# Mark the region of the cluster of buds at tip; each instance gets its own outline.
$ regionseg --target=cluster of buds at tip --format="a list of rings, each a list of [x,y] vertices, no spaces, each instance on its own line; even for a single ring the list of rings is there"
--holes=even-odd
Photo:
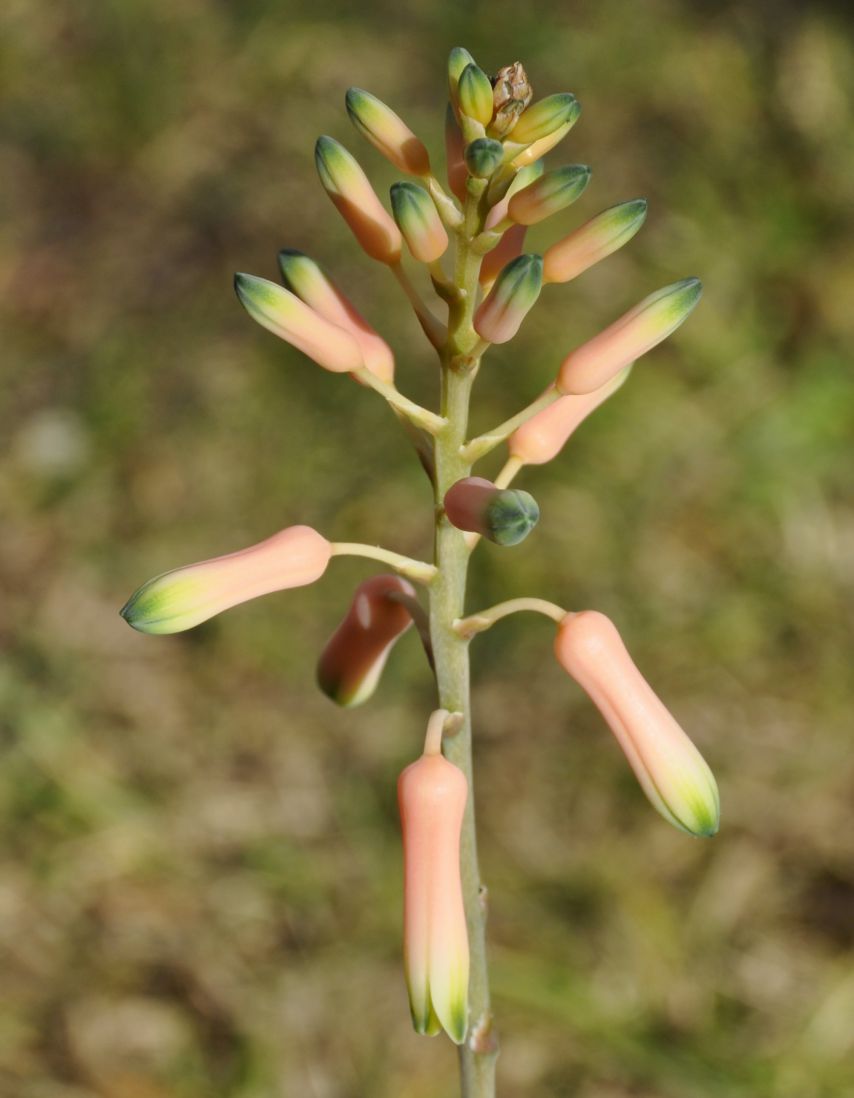
[[[562,363],[557,380],[557,388],[562,393],[586,394],[600,388],[631,363],[664,340],[685,321],[697,304],[702,292],[702,286],[698,278],[687,278],[653,293],[599,334],[569,354]]]
[[[513,260],[502,270],[489,293],[479,307],[474,318],[474,328],[481,337],[491,343],[505,343],[515,336],[524,318],[536,302],[542,288],[542,256],[526,253]]]
[[[443,1029],[454,1042],[461,1045],[466,1033],[469,968],[469,948],[460,874],[460,835],[469,787],[464,773],[440,754],[441,732],[447,713],[440,709],[431,717],[423,755],[402,772],[397,785],[404,849],[404,963],[412,1020],[417,1033],[432,1035]]]
[[[392,574],[371,577],[357,587],[348,612],[324,648],[317,665],[317,681],[322,691],[341,707],[353,707],[364,703],[373,695],[391,650],[398,639],[412,624],[411,614],[400,599],[415,599],[415,590],[407,580]]]
[[[447,249],[449,242],[447,233],[439,217],[434,201],[423,187],[408,181],[404,181],[393,184],[390,193],[394,218],[414,258],[420,262],[431,264],[438,260]]]
[[[265,594],[312,584],[324,574],[332,552],[331,544],[311,527],[300,525],[287,528],[260,543],[236,552],[169,571],[146,582],[131,597],[119,613],[137,631],[153,634],[170,634],[187,630],[230,608]]]
[[[560,664],[582,687],[600,711],[618,741],[650,802],[663,817],[681,831],[700,837],[713,836],[719,828],[720,805],[718,790],[713,774],[697,749],[637,669],[613,623],[604,615],[594,610],[567,615],[559,625],[555,645],[555,653]]]
[[[515,489],[501,489],[488,480],[478,477],[468,477],[457,481],[444,496],[443,505],[446,516],[452,525],[464,531],[476,533],[501,546],[513,546],[524,540],[538,522],[540,511],[535,499],[527,492]]]

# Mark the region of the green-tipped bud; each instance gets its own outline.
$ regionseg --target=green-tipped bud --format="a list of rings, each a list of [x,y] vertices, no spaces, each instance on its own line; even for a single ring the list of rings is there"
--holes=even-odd
[[[254,320],[307,355],[324,368],[334,372],[354,372],[366,365],[360,346],[352,334],[326,319],[291,292],[268,280],[244,273],[236,273],[234,281],[235,289],[240,301]]]
[[[584,191],[589,181],[591,173],[589,167],[582,165],[570,165],[549,172],[511,196],[508,206],[508,214],[516,223],[532,225],[560,211],[575,201]]]
[[[602,332],[569,354],[561,365],[556,385],[562,394],[586,394],[598,389],[632,362],[664,340],[684,322],[697,304],[702,292],[702,284],[698,278],[687,278],[664,288],[649,296]]]
[[[529,145],[513,158],[512,166],[518,169],[522,168],[539,160],[543,157],[562,140],[572,127],[576,119],[573,118],[548,135]]]
[[[491,176],[502,163],[504,151],[500,142],[490,138],[478,138],[470,143],[465,150],[465,160],[468,170],[473,177],[486,179]]]
[[[544,171],[544,165],[541,159],[517,171],[508,183],[498,177],[491,184],[487,195],[488,201],[494,203],[487,216],[484,228],[490,231],[507,220],[510,200],[517,193],[542,176]],[[506,189],[500,198],[499,195],[506,184]],[[497,193],[493,195],[493,188]]]
[[[510,262],[500,273],[489,294],[481,304],[474,317],[474,327],[481,337],[491,343],[504,343],[511,339],[517,332],[523,320],[538,298],[542,284],[542,259],[539,255],[525,254]]]
[[[468,65],[475,64],[474,58],[464,47],[455,47],[450,51],[448,62],[449,93],[452,103],[458,104],[458,85],[462,74]]]
[[[624,245],[639,231],[645,220],[647,212],[647,203],[645,199],[636,199],[607,209],[550,247],[544,254],[544,282],[549,283],[564,283],[578,276],[591,266],[610,255]]]
[[[521,115],[512,132],[512,143],[528,144],[546,138],[563,126],[575,122],[580,113],[580,105],[572,93],[557,93],[536,102]]]
[[[502,138],[510,133],[521,115],[532,101],[532,89],[523,65],[519,61],[500,69],[493,79],[493,117],[490,129],[490,136]]]
[[[403,181],[393,185],[390,193],[394,217],[414,258],[423,263],[433,263],[446,251],[449,242],[447,234],[431,197],[424,189],[416,184]]]
[[[358,131],[400,170],[418,176],[428,175],[430,171],[429,157],[425,146],[393,110],[372,94],[354,86],[347,91],[345,101],[349,117]]]
[[[525,539],[539,520],[539,508],[533,497],[527,492],[513,489],[500,489],[484,478],[470,477],[457,481],[446,493],[443,504],[447,518],[458,529],[476,533],[499,545],[512,547]]]
[[[493,112],[493,90],[489,78],[476,64],[469,64],[463,71],[460,77],[457,90],[457,99],[461,112],[468,117],[486,126],[490,123]]]
[[[367,254],[378,261],[389,264],[399,262],[402,243],[400,232],[391,217],[380,202],[364,172],[356,160],[339,142],[328,136],[320,136],[315,147],[315,163],[323,186]]]

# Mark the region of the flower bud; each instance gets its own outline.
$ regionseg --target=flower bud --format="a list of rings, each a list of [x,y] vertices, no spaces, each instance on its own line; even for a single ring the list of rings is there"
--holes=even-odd
[[[331,544],[311,527],[300,525],[284,529],[266,540],[240,551],[169,571],[146,582],[131,597],[119,613],[134,629],[151,634],[169,634],[184,631],[231,607],[269,593],[312,583],[323,575],[331,555]]]
[[[500,489],[484,478],[469,477],[457,481],[445,495],[443,504],[447,518],[456,528],[480,534],[495,543],[504,546],[513,546],[524,540],[539,521],[539,508],[533,497],[527,492],[514,489]]]
[[[388,344],[364,319],[351,303],[325,275],[317,263],[309,257],[296,250],[285,249],[279,252],[278,262],[287,287],[312,309],[324,319],[348,332],[359,345],[365,367],[378,378],[389,383],[393,381],[395,365],[393,354]]]
[[[522,168],[542,158],[564,138],[577,120],[577,116],[571,120],[566,122],[551,134],[534,142],[515,156],[512,161],[513,167]]]
[[[563,126],[574,124],[580,113],[580,105],[572,93],[558,93],[540,100],[527,108],[516,123],[512,131],[512,143],[529,144],[549,137]]]
[[[349,88],[345,98],[346,108],[350,118],[356,128],[371,144],[400,170],[418,176],[428,175],[430,171],[429,155],[425,146],[394,111],[372,94],[358,88]]]
[[[462,74],[468,65],[476,63],[468,50],[462,47],[454,47],[450,52],[448,62],[449,91],[452,104],[458,104],[458,85]]]
[[[461,112],[468,117],[486,126],[491,121],[493,112],[493,90],[489,78],[475,63],[466,66],[460,76],[457,89],[457,99]]]
[[[394,217],[414,258],[423,263],[432,263],[444,254],[449,242],[447,233],[440,219],[435,205],[431,197],[422,187],[410,182],[398,182],[391,187],[391,200]]]
[[[525,254],[511,261],[499,274],[490,292],[478,308],[473,321],[474,328],[482,338],[492,343],[504,343],[511,339],[517,332],[523,320],[538,298],[542,284],[542,259],[539,255]]]
[[[482,286],[487,287],[491,286],[500,273],[514,258],[519,257],[523,247],[527,226],[514,225],[505,231],[499,243],[488,253],[484,257],[479,274],[479,281]]]
[[[460,873],[460,835],[469,786],[462,771],[438,753],[426,753],[402,772],[397,785],[404,849],[404,961],[413,1025],[418,1034],[435,1034],[443,1027],[453,1041],[460,1045],[466,1034],[469,967],[469,949]]]
[[[681,325],[695,307],[702,293],[702,285],[698,278],[687,278],[664,288],[649,296],[602,332],[569,354],[561,365],[556,384],[562,394],[585,394],[600,388],[628,365],[661,342]]]
[[[577,428],[596,408],[621,387],[628,377],[632,367],[627,367],[599,389],[584,395],[571,395],[563,396],[533,416],[514,431],[508,440],[509,455],[523,464],[542,464],[554,459]]]
[[[464,201],[467,195],[466,185],[468,176],[464,153],[465,143],[450,102],[446,108],[445,131],[445,145],[448,183],[452,192],[460,201]]]
[[[639,230],[645,221],[647,210],[646,199],[636,199],[613,207],[601,213],[549,248],[544,255],[544,281],[548,283],[564,283],[578,276],[591,266],[610,255],[630,240]]]
[[[315,145],[315,161],[322,184],[364,250],[371,258],[391,265],[399,261],[402,243],[400,233],[393,220],[380,202],[365,174],[353,156],[339,143],[330,137],[322,135]]]
[[[502,144],[498,141],[485,137],[476,139],[466,146],[464,156],[469,173],[476,178],[489,178],[502,163],[504,152]]]
[[[633,662],[612,622],[603,614],[592,610],[566,616],[559,625],[555,646],[558,661],[586,692],[600,711],[616,737],[648,798],[659,813],[677,828],[695,836],[712,836],[718,831],[720,809],[718,789],[713,774],[697,749],[650,687]]]
[[[237,273],[234,280],[235,289],[240,301],[254,320],[307,355],[324,368],[334,372],[351,372],[364,367],[363,356],[358,343],[353,336],[342,328],[326,319],[292,293],[271,281],[244,273]]]
[[[575,201],[584,191],[589,181],[591,173],[589,168],[583,165],[570,165],[549,172],[512,195],[508,207],[508,214],[517,223],[530,226],[560,211]]]
[[[324,648],[317,666],[317,678],[320,688],[331,700],[344,707],[352,707],[362,704],[373,695],[390,652],[397,639],[411,626],[412,620],[408,610],[391,596],[402,594],[414,599],[416,590],[403,578],[391,574],[372,577],[358,586],[347,614]]]
[[[489,231],[500,224],[508,217],[509,205],[513,196],[543,175],[544,166],[542,161],[536,161],[515,173],[502,197],[498,198],[490,210],[485,221],[484,228]],[[494,197],[488,192],[489,199]]]
[[[501,138],[506,137],[512,130],[520,116],[530,103],[532,98],[532,89],[523,65],[519,62],[501,68],[493,79],[493,117],[489,135]]]

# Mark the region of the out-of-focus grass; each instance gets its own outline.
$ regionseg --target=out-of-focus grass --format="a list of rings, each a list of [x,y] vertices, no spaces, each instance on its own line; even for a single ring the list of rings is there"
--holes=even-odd
[[[585,114],[559,158],[591,163],[595,180],[578,206],[532,235],[535,247],[605,206],[643,193],[651,200],[647,227],[627,250],[569,287],[550,288],[513,346],[495,351],[479,382],[477,422],[485,427],[537,393],[565,351],[657,286],[696,272],[708,286],[701,307],[675,339],[639,364],[627,388],[584,427],[560,461],[524,476],[544,512],[538,532],[517,550],[479,549],[470,605],[528,592],[606,611],[620,623],[641,666],[695,737],[721,778],[724,829],[711,844],[670,832],[643,801],[596,713],[553,663],[544,622],[509,621],[476,642],[477,801],[490,916],[503,1097],[838,1098],[851,1094],[854,1054],[851,611],[854,583],[852,218],[854,63],[850,16],[828,4],[702,5],[601,0],[570,5],[316,5],[300,2],[6,0],[0,15],[3,340],[0,497],[0,1095],[18,1098],[363,1097],[453,1094],[452,1051],[410,1033],[399,961],[400,867],[393,784],[417,747],[432,699],[415,637],[402,644],[376,701],[352,714],[334,711],[312,688],[313,659],[367,565],[337,561],[322,585],[250,604],[183,637],[135,636],[115,613],[133,585],[166,567],[241,546],[299,520],[338,538],[383,541],[413,554],[428,551],[428,491],[382,401],[314,367],[250,323],[230,294],[234,268],[272,276],[278,246],[300,246],[326,264],[398,350],[400,385],[425,401],[435,394],[433,362],[385,271],[364,259],[315,182],[310,145],[319,131],[342,137],[385,188],[394,176],[347,128],[342,91],[356,83],[391,101],[439,154],[445,55],[459,41],[489,69],[522,57],[539,92],[575,90]]]

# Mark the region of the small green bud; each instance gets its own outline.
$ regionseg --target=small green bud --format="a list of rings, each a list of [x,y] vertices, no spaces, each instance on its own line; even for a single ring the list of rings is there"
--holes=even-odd
[[[517,332],[524,318],[536,302],[542,288],[542,256],[531,254],[524,254],[511,261],[499,274],[491,291],[479,307],[474,318],[474,328],[482,338],[492,343],[504,343],[511,339]]]
[[[533,104],[521,115],[512,132],[512,143],[529,144],[547,137],[564,125],[573,123],[580,113],[580,106],[575,96],[570,93],[559,93],[547,97]]]
[[[500,142],[490,138],[478,138],[470,143],[465,150],[465,161],[470,174],[478,178],[487,178],[493,174],[503,161],[504,150]]]
[[[479,122],[484,126],[488,125],[491,120],[493,111],[493,95],[492,86],[486,74],[476,64],[469,64],[463,71],[459,80],[457,94],[460,109],[464,115]]]
[[[455,47],[450,51],[448,62],[449,91],[451,99],[454,104],[458,103],[457,94],[460,77],[467,66],[476,62],[468,50],[462,47]]]
[[[570,165],[549,172],[517,192],[512,196],[508,205],[508,215],[518,224],[532,225],[563,209],[575,201],[584,191],[589,181],[591,174],[589,167],[582,165]]]
[[[448,236],[440,219],[435,205],[429,194],[422,187],[410,182],[404,181],[393,184],[390,193],[394,218],[414,258],[422,263],[432,263],[444,253],[448,246]]]
[[[482,535],[492,542],[504,546],[513,546],[525,539],[539,520],[539,508],[533,497],[527,492],[513,489],[500,489],[484,478],[468,477],[457,481],[446,493],[443,504],[447,518],[456,528]]]

